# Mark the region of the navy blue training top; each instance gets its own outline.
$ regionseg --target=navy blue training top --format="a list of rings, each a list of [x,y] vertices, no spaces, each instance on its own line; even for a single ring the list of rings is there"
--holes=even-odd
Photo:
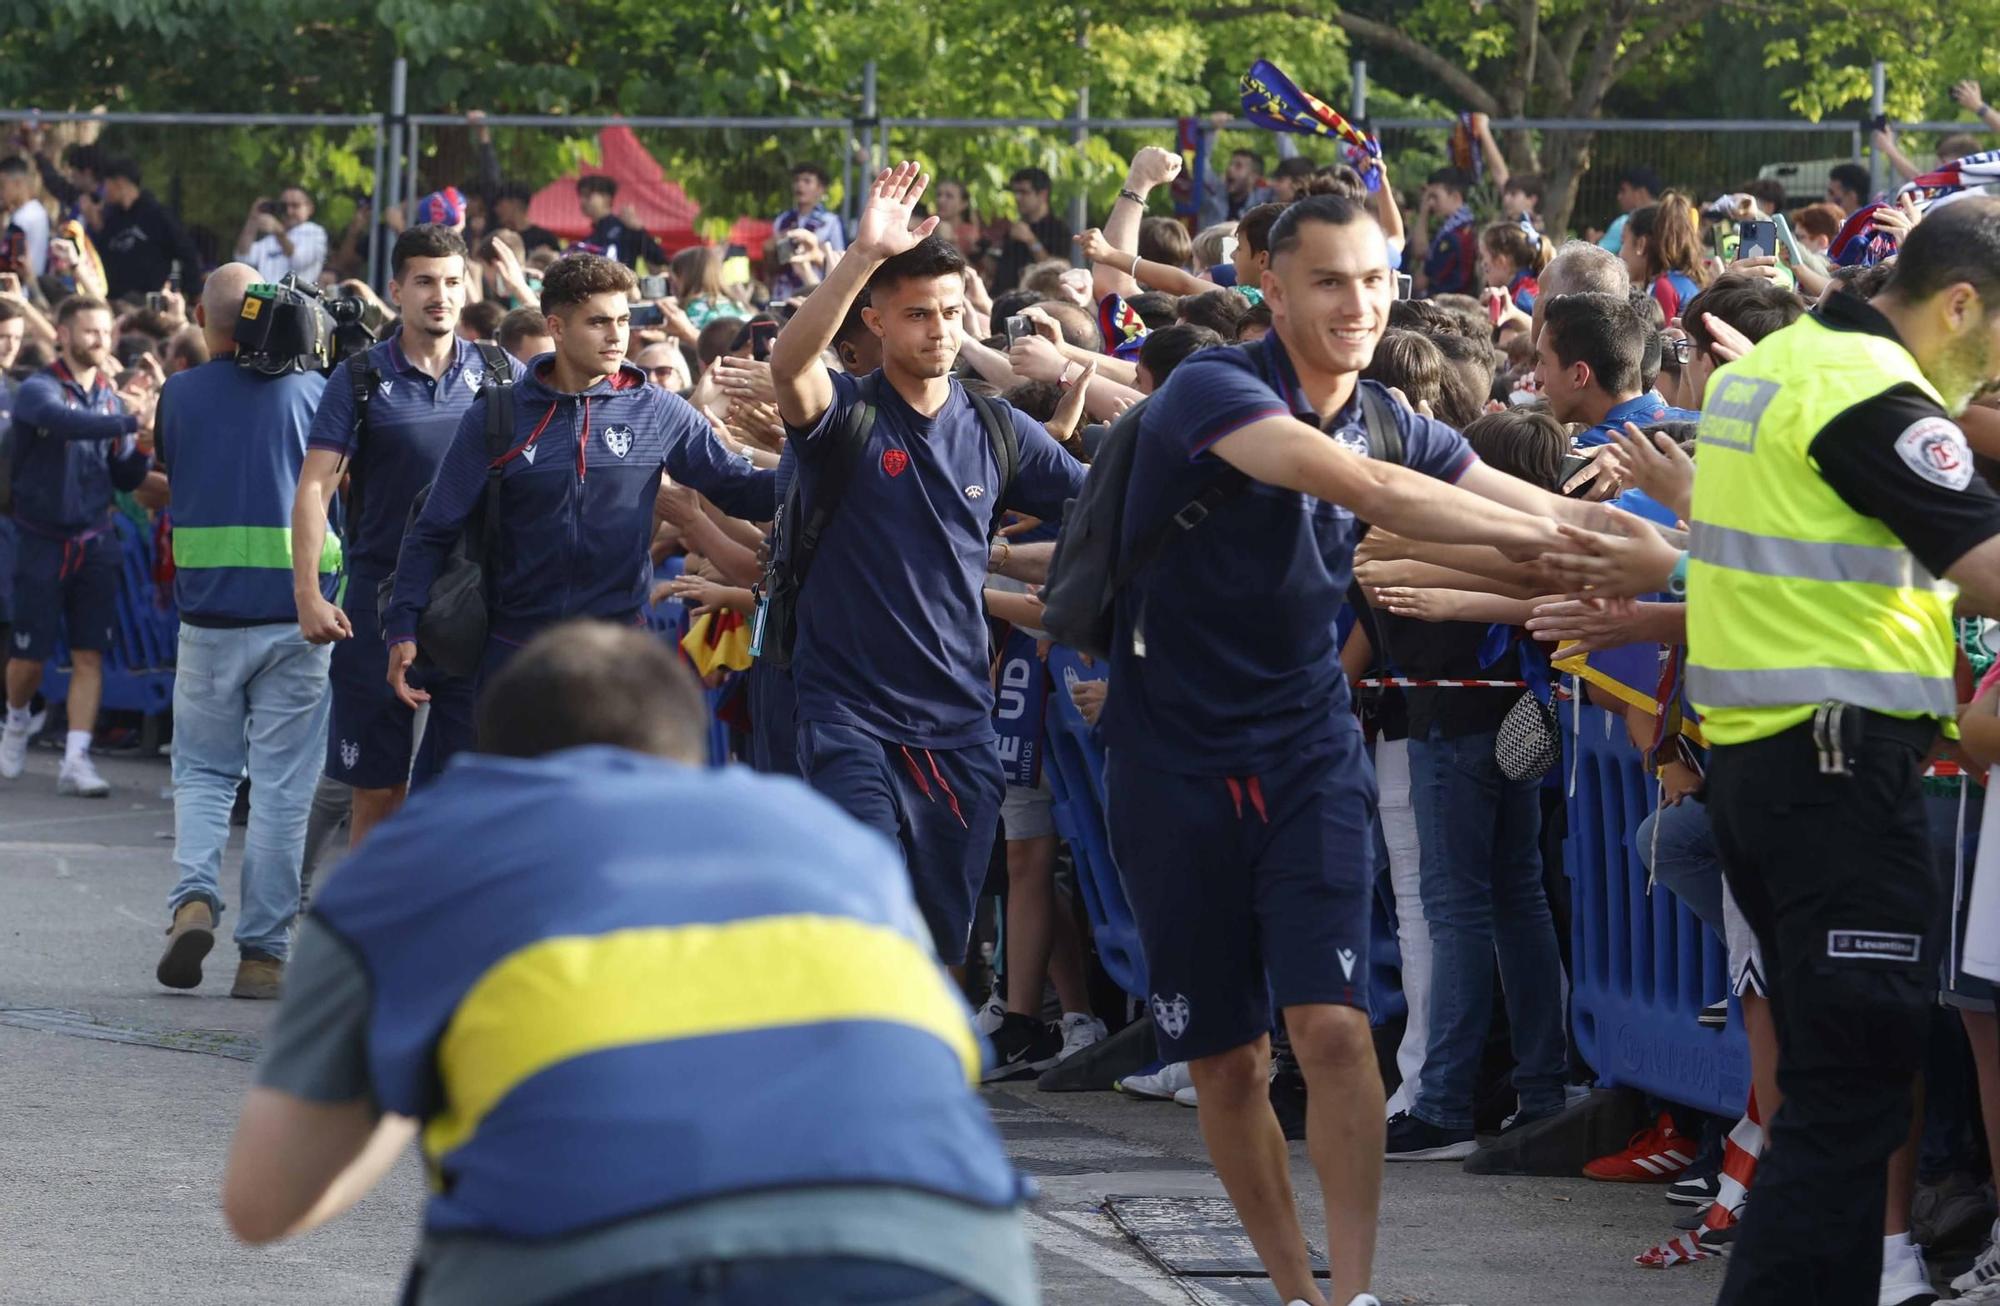
[[[351,473],[361,485],[362,521],[346,521],[343,536],[349,571],[369,583],[393,571],[410,509],[417,493],[432,482],[464,413],[478,394],[486,368],[473,344],[460,338],[446,370],[436,380],[410,363],[400,344],[400,333],[369,348],[366,357],[379,378],[367,406],[367,428],[355,442],[353,389],[345,366],[333,372],[313,421],[306,447],[328,450],[351,460]],[[518,381],[525,369],[510,358],[514,378]]]
[[[14,397],[10,444],[13,459],[13,517],[27,529],[46,536],[76,536],[100,526],[107,520],[114,496],[113,472],[136,486],[151,459],[136,446],[137,418],[126,412],[105,370],[100,370],[90,391],[85,392],[61,359],[22,382]]]
[[[994,740],[988,644],[983,598],[992,524],[1002,507],[1054,521],[1080,489],[1086,471],[1034,419],[996,400],[1013,421],[1020,449],[1015,476],[1003,504],[993,502],[999,474],[988,433],[958,381],[935,418],[922,417],[876,372],[877,419],[800,595],[792,670],[798,693],[798,721],[849,724],[893,743],[932,748],[957,748]],[[861,392],[858,378],[834,372],[834,400],[814,427],[791,432],[803,510],[808,510],[821,468],[817,452],[828,445]]]
[[[1149,767],[1192,775],[1254,775],[1333,735],[1338,717],[1351,711],[1348,687],[1339,667],[1336,621],[1350,585],[1355,522],[1347,508],[1255,481],[1191,531],[1180,533],[1118,599],[1111,682],[1102,725],[1108,747],[1129,750]],[[1358,392],[1334,418],[1320,422],[1275,331],[1254,345],[1204,350],[1180,365],[1144,411],[1124,513],[1124,548],[1200,495],[1226,465],[1207,450],[1223,437],[1264,418],[1290,416],[1327,430],[1342,445],[1365,455],[1367,442]],[[1390,401],[1404,441],[1405,466],[1453,482],[1477,460],[1469,445],[1452,429]],[[1147,655],[1136,656],[1131,639],[1135,627],[1142,628]]]

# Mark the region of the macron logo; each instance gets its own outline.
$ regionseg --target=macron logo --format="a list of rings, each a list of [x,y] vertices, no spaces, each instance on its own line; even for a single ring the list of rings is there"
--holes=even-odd
[[[1344,977],[1351,981],[1355,963],[1357,959],[1356,954],[1352,949],[1338,949],[1337,956],[1343,969]]]
[[[523,447],[521,451],[521,455],[524,460],[531,465],[533,464],[537,450],[535,445],[530,444]]]

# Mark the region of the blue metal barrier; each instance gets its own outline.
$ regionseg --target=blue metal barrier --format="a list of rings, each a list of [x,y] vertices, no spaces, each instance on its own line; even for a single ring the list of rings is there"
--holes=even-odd
[[[1563,709],[1565,746],[1575,752],[1576,784],[1569,802],[1563,864],[1572,882],[1573,1020],[1578,1046],[1604,1086],[1633,1086],[1671,1101],[1732,1118],[1743,1110],[1750,1086],[1750,1062],[1738,1010],[1732,1002],[1730,1024],[1720,1032],[1696,1023],[1701,1007],[1727,994],[1726,950],[1722,942],[1664,887],[1647,892],[1648,875],[1632,842],[1633,833],[1655,804],[1656,787],[1618,717],[1586,705],[1578,732],[1572,729],[1573,708]]]
[[[720,719],[719,710],[735,688],[740,677],[739,673],[730,673],[719,686],[703,689],[708,708],[709,760],[711,766],[719,767],[727,765],[731,759],[731,733],[727,723]],[[691,624],[687,608],[683,601],[669,598],[648,606],[642,614],[647,627],[678,650]],[[655,581],[671,579],[683,574],[686,559],[677,556],[667,559],[655,568]]]
[[[1070,849],[1095,944],[1107,974],[1127,993],[1144,1002],[1150,991],[1140,940],[1109,845],[1105,821],[1104,754],[1091,726],[1085,723],[1069,694],[1070,684],[1105,678],[1103,667],[1086,665],[1074,651],[1058,647],[1050,650],[1048,663],[1051,679],[1044,758],[1053,798],[1053,813],[1057,830]]]
[[[113,518],[121,556],[121,570],[112,647],[104,652],[103,707],[155,716],[171,711],[178,623],[170,587],[164,590],[152,581],[155,557],[151,532],[119,512]],[[52,702],[66,702],[70,676],[70,657],[65,634],[45,665],[42,692]]]

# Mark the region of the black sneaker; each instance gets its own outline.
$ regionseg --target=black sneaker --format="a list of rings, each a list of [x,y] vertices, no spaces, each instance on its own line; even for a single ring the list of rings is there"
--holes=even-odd
[[[1306,1139],[1307,1101],[1307,1088],[1302,1072],[1294,1068],[1288,1071],[1282,1070],[1273,1077],[1269,1089],[1270,1103],[1288,1142]]]
[[[1450,1130],[1429,1123],[1406,1112],[1399,1112],[1387,1121],[1385,1156],[1388,1161],[1430,1161],[1459,1160],[1471,1155],[1478,1148],[1472,1130]]]
[[[1686,1176],[1668,1185],[1664,1191],[1665,1200],[1670,1203],[1683,1206],[1702,1207],[1715,1200],[1719,1192],[1719,1176],[1715,1174]]]
[[[1034,1077],[1060,1062],[1064,1040],[1060,1028],[1053,1024],[1046,1024],[1028,1015],[1010,1012],[1005,1015],[1000,1027],[991,1037],[994,1054],[992,1066],[982,1076],[982,1083],[993,1083]]]

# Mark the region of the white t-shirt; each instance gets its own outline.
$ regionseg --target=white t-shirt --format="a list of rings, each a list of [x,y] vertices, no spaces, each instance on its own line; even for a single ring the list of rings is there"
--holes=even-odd
[[[33,276],[38,277],[45,273],[50,239],[50,223],[46,207],[37,199],[30,199],[9,215],[9,223],[22,231],[25,238],[28,266]]]
[[[324,229],[315,222],[306,221],[288,229],[286,234],[294,250],[288,258],[275,235],[265,235],[254,241],[243,260],[256,268],[266,282],[277,282],[287,275],[295,273],[303,283],[312,284],[317,282],[328,251],[328,238]]]

